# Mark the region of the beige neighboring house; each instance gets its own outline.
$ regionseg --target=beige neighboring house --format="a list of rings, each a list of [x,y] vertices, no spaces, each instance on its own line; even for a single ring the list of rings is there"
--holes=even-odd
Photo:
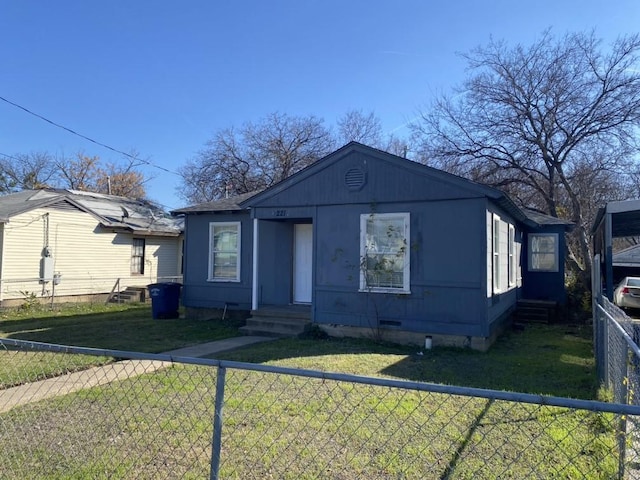
[[[168,216],[153,203],[114,196],[73,190],[43,189],[22,191],[0,197],[0,306],[8,306],[17,304],[34,297],[53,302],[107,299],[125,291],[137,291],[143,294],[148,284],[157,282],[182,281],[183,219]]]

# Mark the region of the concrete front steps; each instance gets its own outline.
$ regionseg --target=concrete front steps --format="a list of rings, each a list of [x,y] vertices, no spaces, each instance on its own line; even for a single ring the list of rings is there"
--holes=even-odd
[[[295,337],[303,333],[311,324],[311,309],[309,305],[291,305],[287,306],[265,306],[251,312],[251,317],[248,318],[245,325],[239,329],[245,335],[253,335],[273,337]]]

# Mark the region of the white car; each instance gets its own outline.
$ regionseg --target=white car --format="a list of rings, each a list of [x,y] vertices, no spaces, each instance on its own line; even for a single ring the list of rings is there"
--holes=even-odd
[[[622,308],[635,308],[640,309],[640,277],[625,277],[618,285],[614,291],[614,303]]]

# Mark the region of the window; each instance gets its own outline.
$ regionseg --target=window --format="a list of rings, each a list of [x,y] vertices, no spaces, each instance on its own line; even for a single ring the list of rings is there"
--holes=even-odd
[[[559,270],[558,249],[558,234],[529,234],[529,270],[541,272],[556,272]]]
[[[408,247],[409,231],[409,213],[394,213],[392,214],[363,214],[360,218],[360,230],[361,242],[360,255],[361,260],[360,291],[366,291],[402,293],[410,293],[410,252]]]
[[[508,230],[508,282],[510,287],[515,285],[516,281],[516,270],[517,268],[515,250],[515,229],[513,225],[509,225]]]
[[[131,274],[144,274],[145,239],[141,238],[133,238],[132,245],[131,270]]]
[[[209,266],[209,281],[240,281],[240,222],[216,222],[210,224],[210,243]]]

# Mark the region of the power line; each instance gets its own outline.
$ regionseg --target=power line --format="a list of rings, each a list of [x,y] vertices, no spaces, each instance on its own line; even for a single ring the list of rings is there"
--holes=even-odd
[[[7,99],[1,96],[0,99],[5,102],[56,127],[60,128],[70,133],[93,143],[107,149],[122,155],[133,160],[137,161],[166,172],[172,174],[182,177],[179,173],[135,156],[110,146],[104,143],[100,142],[53,121],[22,106]],[[3,155],[10,158],[15,158],[8,155]]]
[[[0,155],[13,160],[19,161],[19,159],[13,156],[0,152]]]

